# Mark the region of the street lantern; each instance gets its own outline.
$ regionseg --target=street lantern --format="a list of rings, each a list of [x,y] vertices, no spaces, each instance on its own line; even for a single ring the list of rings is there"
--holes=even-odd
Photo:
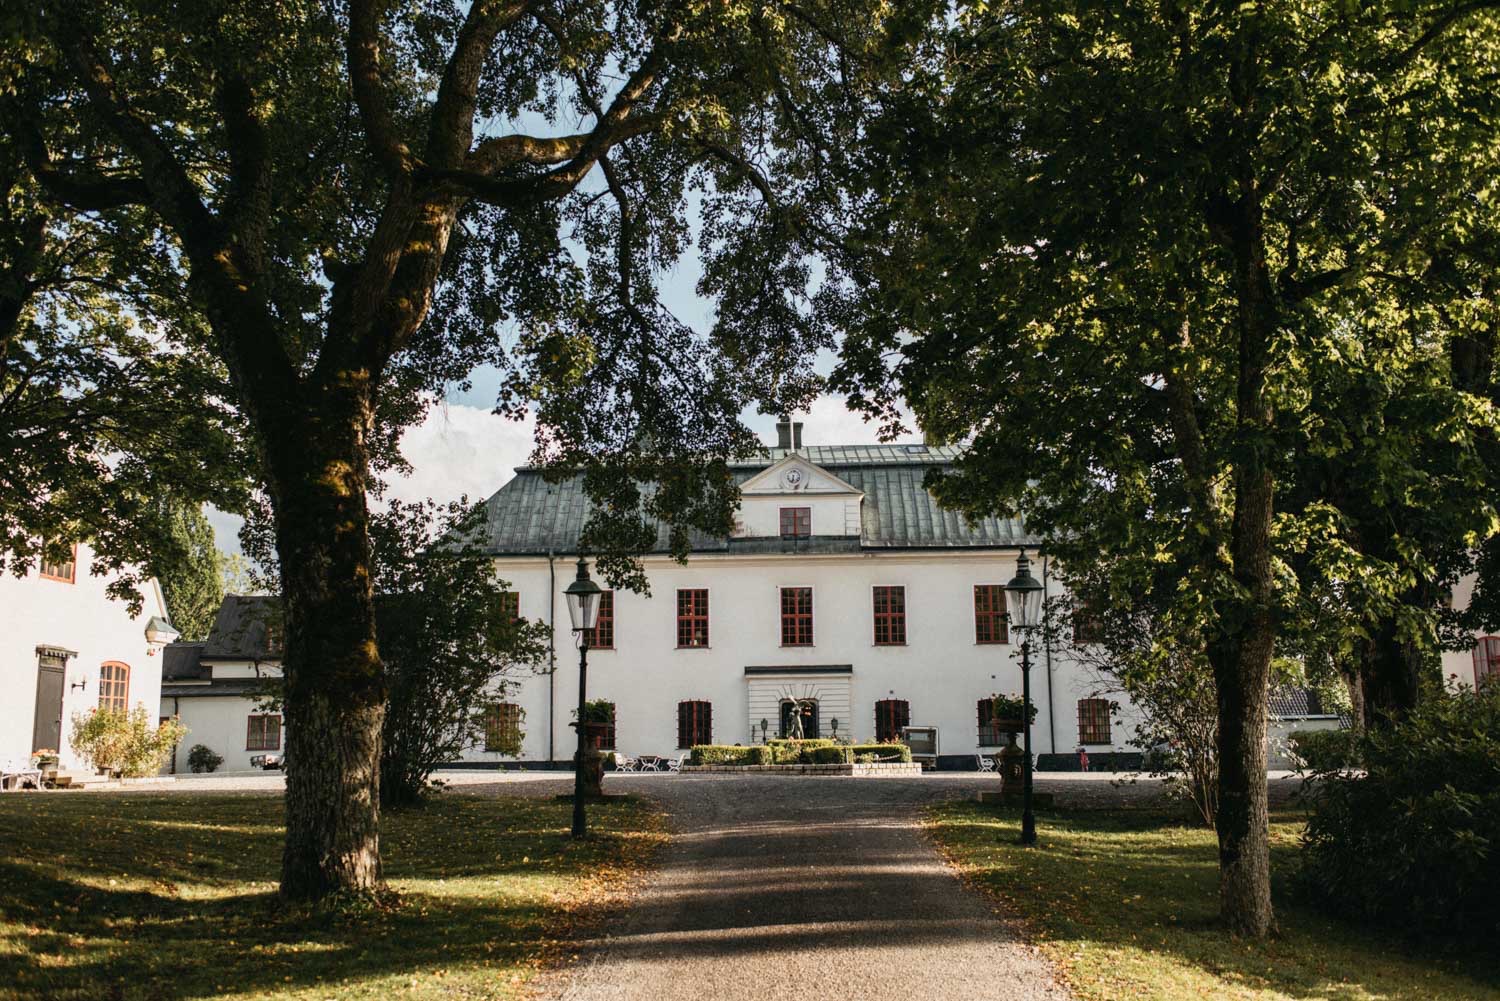
[[[1040,622],[1043,591],[1043,585],[1030,573],[1030,561],[1022,548],[1017,561],[1017,573],[1006,586],[1012,627],[1025,631]]]
[[[1031,732],[1032,703],[1029,678],[1030,664],[1030,633],[1041,621],[1043,586],[1030,572],[1030,562],[1023,547],[1018,554],[1016,576],[1006,585],[1012,627],[1020,634],[1023,682],[1023,707],[1022,711],[1024,740],[1023,803],[1021,842],[1024,846],[1034,844],[1036,839],[1035,822],[1032,805],[1033,767]]]
[[[586,684],[588,635],[596,626],[602,591],[590,577],[586,559],[580,556],[577,563],[577,576],[564,592],[573,629],[578,638],[580,653],[579,693],[576,725],[577,733],[577,750],[575,760],[575,780],[572,837],[583,838],[587,832],[585,806],[585,769],[593,766],[586,749]]]
[[[577,576],[564,592],[570,617],[572,622],[572,629],[575,633],[594,629],[596,625],[602,591],[590,577],[587,562],[584,558],[580,557],[577,563]]]

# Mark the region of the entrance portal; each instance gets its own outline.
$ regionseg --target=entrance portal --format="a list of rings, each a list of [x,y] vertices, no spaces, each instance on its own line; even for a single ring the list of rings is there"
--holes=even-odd
[[[795,718],[800,715],[802,737],[806,739],[816,739],[820,735],[819,703],[818,699],[804,698],[795,700],[789,699],[781,701],[780,714],[780,728],[779,735],[784,738],[792,737],[796,729]]]

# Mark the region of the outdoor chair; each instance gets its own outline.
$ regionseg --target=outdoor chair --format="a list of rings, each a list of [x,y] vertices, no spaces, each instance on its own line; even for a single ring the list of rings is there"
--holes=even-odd
[[[622,772],[634,772],[640,770],[641,764],[638,758],[616,754],[616,770]]]
[[[975,754],[977,770],[983,772],[994,772],[996,768],[995,761],[990,757],[980,754]]]
[[[671,773],[678,773],[684,763],[684,756],[678,756],[678,757],[665,760],[664,763],[667,771]]]
[[[657,772],[660,770],[661,758],[654,756],[643,756],[639,759],[639,771],[646,771]]]
[[[22,790],[29,779],[38,790],[42,787],[43,771],[28,764],[21,764],[11,761],[0,763],[0,790],[13,787],[17,790]]]

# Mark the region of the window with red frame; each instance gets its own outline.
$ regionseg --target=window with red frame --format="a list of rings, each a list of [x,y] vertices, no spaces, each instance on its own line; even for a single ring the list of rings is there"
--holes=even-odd
[[[874,639],[875,645],[904,645],[906,641],[906,616],[903,586],[875,586],[873,590]]]
[[[1078,701],[1079,743],[1083,745],[1111,745],[1110,704],[1106,699],[1090,698]]]
[[[809,537],[811,534],[810,507],[782,507],[780,511],[780,533],[782,537]]]
[[[511,703],[501,702],[486,707],[484,716],[485,752],[513,753],[518,747],[521,737],[520,729],[523,712],[519,705]]]
[[[45,579],[70,583],[74,583],[76,579],[76,562],[77,548],[76,543],[72,548],[72,557],[62,561],[53,561],[43,556],[40,565],[40,576]]]
[[[1490,682],[1500,684],[1496,679],[1500,679],[1500,637],[1486,636],[1479,639],[1473,651],[1473,661],[1476,686]]]
[[[116,662],[109,662],[102,665],[100,669],[98,706],[103,709],[122,711],[127,708],[128,698],[129,666]]]
[[[711,744],[712,718],[711,702],[694,700],[680,702],[678,708],[678,748],[690,748],[697,745]]]
[[[273,751],[281,749],[281,715],[258,714],[248,716],[246,750],[255,751]]]
[[[588,631],[588,645],[592,648],[614,649],[614,625],[613,590],[602,590],[595,628]]]
[[[908,700],[886,699],[875,702],[875,738],[878,743],[901,739],[903,728],[910,726],[910,712]]]
[[[708,593],[707,589],[679,589],[677,593],[677,644],[679,648],[706,648],[709,644],[709,624]]]
[[[811,587],[790,587],[781,589],[781,646],[811,646],[813,642],[813,608]]]
[[[975,642],[981,644],[1008,644],[1008,617],[1006,611],[1005,589],[1002,585],[983,584],[974,586]]]

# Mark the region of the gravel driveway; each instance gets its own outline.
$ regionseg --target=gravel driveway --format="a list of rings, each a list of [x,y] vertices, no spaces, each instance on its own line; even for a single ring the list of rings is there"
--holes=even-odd
[[[642,792],[665,804],[675,836],[658,869],[603,941],[587,943],[579,963],[541,980],[539,996],[570,1001],[764,1001],[768,998],[857,999],[1066,999],[1042,958],[1008,934],[987,900],[960,884],[924,837],[918,824],[923,803],[973,793],[984,780],[957,775],[902,779],[688,776],[609,776],[607,788]]]

